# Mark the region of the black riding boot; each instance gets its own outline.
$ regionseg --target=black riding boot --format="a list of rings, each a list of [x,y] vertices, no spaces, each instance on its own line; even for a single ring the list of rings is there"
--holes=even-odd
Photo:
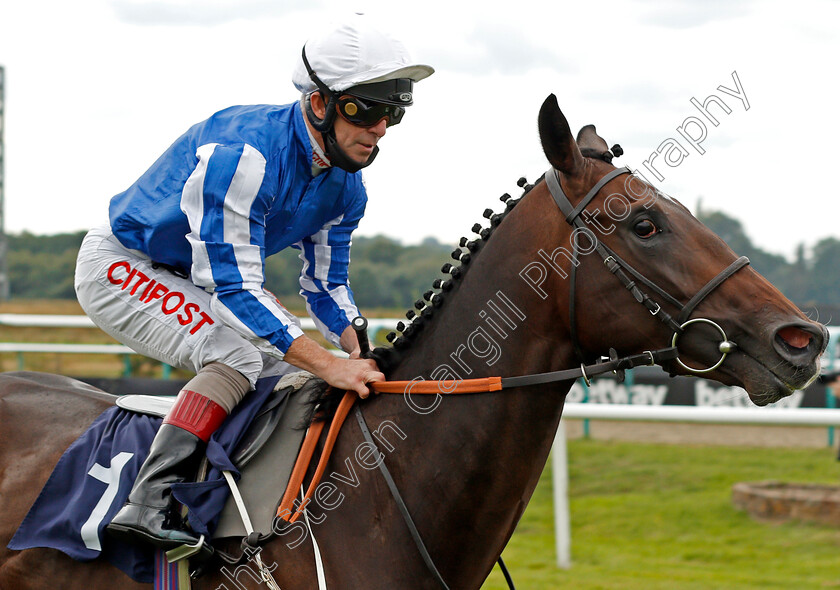
[[[205,450],[208,438],[227,416],[222,408],[204,396],[188,391],[181,391],[175,405],[165,419],[152,443],[149,456],[141,467],[126,504],[105,529],[114,537],[129,542],[145,542],[166,550],[186,544],[194,545],[199,542],[199,538],[185,530],[181,518],[173,509],[175,502],[171,492],[171,485],[189,480],[194,477]]]

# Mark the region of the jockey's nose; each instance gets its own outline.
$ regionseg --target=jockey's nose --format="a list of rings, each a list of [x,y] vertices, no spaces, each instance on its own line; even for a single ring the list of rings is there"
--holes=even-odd
[[[383,118],[373,126],[368,129],[378,137],[382,137],[386,134],[387,124],[387,118]]]

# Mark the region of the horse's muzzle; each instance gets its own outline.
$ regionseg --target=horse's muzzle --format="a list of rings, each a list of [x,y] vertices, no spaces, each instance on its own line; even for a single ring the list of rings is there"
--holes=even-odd
[[[778,355],[788,363],[797,368],[805,368],[815,364],[818,358],[826,348],[828,341],[828,331],[823,325],[814,323],[797,322],[783,325],[776,329],[773,338],[773,346]]]

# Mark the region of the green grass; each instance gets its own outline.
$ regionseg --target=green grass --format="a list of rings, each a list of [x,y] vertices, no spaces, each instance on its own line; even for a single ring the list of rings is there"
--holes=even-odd
[[[840,529],[803,523],[768,524],[756,522],[731,504],[731,488],[735,482],[774,479],[790,482],[837,483],[840,467],[831,449],[773,449],[660,445],[583,440],[569,442],[570,497],[572,534],[572,569],[557,569],[555,559],[550,462],[544,473],[535,494],[503,556],[518,589],[619,589],[623,590],[796,589],[840,588]],[[501,574],[496,567],[482,590],[500,590],[507,587]]]
[[[569,442],[572,543],[572,569],[563,571],[555,566],[555,557],[550,466],[546,471],[504,555],[519,590],[570,589],[670,590],[807,589],[840,588],[840,529],[797,523],[774,525],[758,523],[731,507],[731,487],[735,482],[774,479],[790,482],[838,483],[840,467],[830,449],[773,449],[658,445],[584,440]],[[120,358],[95,355],[36,355],[27,355],[27,368],[60,373],[117,376],[123,371]],[[114,342],[104,334],[93,329],[45,329],[0,327],[0,341],[59,342]],[[82,313],[75,301],[16,301],[0,304],[0,313]],[[496,568],[482,590],[502,590],[507,586]],[[15,355],[0,355],[2,370],[16,370]]]

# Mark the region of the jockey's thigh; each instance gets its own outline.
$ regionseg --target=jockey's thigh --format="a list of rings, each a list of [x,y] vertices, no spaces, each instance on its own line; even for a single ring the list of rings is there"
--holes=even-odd
[[[188,279],[177,276],[161,267],[155,269],[151,260],[140,252],[125,248],[107,227],[90,230],[80,248],[74,284],[80,304],[89,317],[104,331],[139,353],[178,368],[195,372],[211,362],[220,362],[238,371],[248,379],[252,386],[260,376],[288,372],[292,366],[269,358],[245,337],[221,322],[210,309],[211,295]]]

